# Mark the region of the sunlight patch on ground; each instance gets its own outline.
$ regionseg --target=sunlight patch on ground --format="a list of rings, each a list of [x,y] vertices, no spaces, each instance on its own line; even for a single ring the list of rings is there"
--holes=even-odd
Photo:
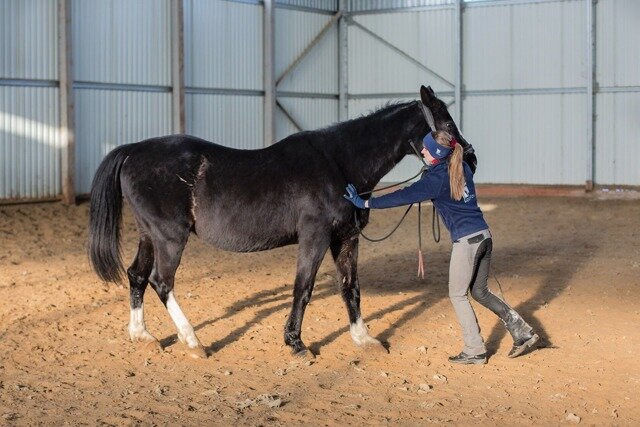
[[[479,206],[483,212],[488,212],[492,211],[496,209],[498,205],[497,204],[487,203],[479,203]]]

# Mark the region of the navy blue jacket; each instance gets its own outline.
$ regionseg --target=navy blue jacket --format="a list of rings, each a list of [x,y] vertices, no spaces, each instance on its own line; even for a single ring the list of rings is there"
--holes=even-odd
[[[478,205],[472,171],[467,164],[463,161],[464,174],[466,185],[462,199],[458,201],[452,199],[450,195],[450,189],[448,165],[445,161],[436,165],[424,173],[418,181],[407,187],[379,197],[371,198],[368,207],[377,209],[394,207],[432,200],[450,234],[453,241],[472,233],[488,229],[488,226]]]

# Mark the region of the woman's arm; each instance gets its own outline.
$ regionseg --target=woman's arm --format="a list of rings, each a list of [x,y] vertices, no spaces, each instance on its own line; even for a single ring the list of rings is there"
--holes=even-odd
[[[385,195],[367,200],[365,204],[365,208],[370,208],[377,209],[388,208],[411,204],[433,199],[438,196],[442,187],[443,177],[441,174],[431,173],[425,173],[421,179],[409,186]]]

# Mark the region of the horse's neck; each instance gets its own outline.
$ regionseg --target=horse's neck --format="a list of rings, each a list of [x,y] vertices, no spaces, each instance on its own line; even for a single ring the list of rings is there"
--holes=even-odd
[[[412,119],[412,108],[410,104],[403,107],[398,111],[391,113],[389,117],[381,121],[372,132],[363,132],[361,137],[347,143],[352,147],[349,158],[344,160],[347,177],[356,187],[360,191],[371,191],[380,181],[406,154],[408,147],[404,147],[411,135],[407,134],[407,129],[411,128],[410,123]]]
[[[397,137],[392,141],[384,141],[384,146],[394,148],[391,152],[387,151],[376,153],[377,150],[370,150],[366,155],[362,156],[356,164],[365,166],[351,172],[352,178],[357,188],[362,191],[371,191],[380,181],[395,165],[401,161],[406,152],[400,149]]]

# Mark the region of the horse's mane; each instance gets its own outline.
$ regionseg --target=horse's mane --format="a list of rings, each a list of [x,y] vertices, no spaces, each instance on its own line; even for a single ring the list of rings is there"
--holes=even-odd
[[[321,131],[330,133],[336,131],[341,131],[347,128],[351,128],[354,125],[359,125],[378,124],[379,120],[387,115],[411,104],[416,101],[409,101],[391,100],[374,110],[370,110],[361,114],[360,116],[343,122],[335,123],[319,130]]]

